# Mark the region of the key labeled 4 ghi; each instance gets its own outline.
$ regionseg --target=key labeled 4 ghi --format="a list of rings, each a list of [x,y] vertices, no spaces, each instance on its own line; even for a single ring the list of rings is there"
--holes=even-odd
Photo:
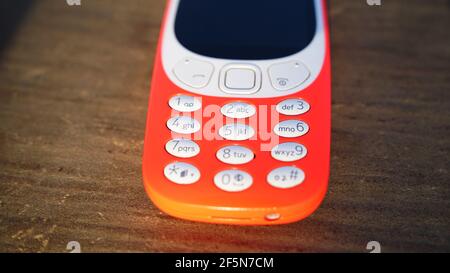
[[[194,133],[200,130],[201,126],[199,122],[196,120],[190,117],[184,116],[178,116],[170,118],[167,122],[167,127],[172,131],[176,133],[185,134],[189,134]]]

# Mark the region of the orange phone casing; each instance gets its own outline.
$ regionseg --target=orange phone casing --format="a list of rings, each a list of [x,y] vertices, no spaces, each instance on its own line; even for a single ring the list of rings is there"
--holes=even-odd
[[[305,89],[292,95],[274,98],[246,99],[238,99],[203,96],[184,90],[173,83],[168,77],[163,69],[161,51],[164,32],[161,32],[154,66],[147,119],[143,158],[143,177],[145,189],[154,204],[163,211],[175,217],[204,222],[246,225],[265,225],[289,223],[303,219],[316,210],[325,196],[328,184],[330,153],[330,119],[331,109],[330,62],[328,26],[325,15],[326,52],[322,69],[315,81]],[[257,140],[234,141],[224,140],[209,141],[204,139],[194,141],[200,146],[200,152],[197,156],[187,159],[176,158],[164,150],[166,144],[174,135],[166,126],[167,120],[177,114],[168,104],[169,99],[179,94],[201,97],[203,108],[207,105],[217,105],[222,106],[230,102],[241,101],[254,105],[257,109],[261,106],[273,107],[283,100],[291,98],[302,98],[312,106],[307,113],[295,118],[306,122],[310,128],[307,134],[300,137],[286,140],[280,137],[280,142],[293,141],[303,144],[308,150],[306,157],[298,161],[290,163],[283,163],[272,158],[270,151],[260,151],[259,133],[256,129]],[[227,192],[220,189],[212,182],[216,173],[229,169],[238,169],[246,172],[253,177],[253,185],[243,192]],[[282,166],[296,166],[304,171],[306,177],[303,183],[293,188],[287,189],[274,188],[266,182],[268,173],[274,169]],[[164,175],[163,169],[171,162],[185,162],[193,165],[199,169],[201,177],[198,182],[188,185],[181,185],[170,182]],[[253,150],[255,157],[251,162],[238,166],[227,165],[216,158],[216,152],[223,146],[238,144]],[[210,118],[194,112],[194,116],[202,116],[201,125],[205,124]],[[272,214],[280,215],[279,219],[271,220],[266,217]],[[279,121],[288,120],[293,118],[279,114]],[[326,14],[324,2],[322,13]],[[266,124],[273,128],[274,124]]]

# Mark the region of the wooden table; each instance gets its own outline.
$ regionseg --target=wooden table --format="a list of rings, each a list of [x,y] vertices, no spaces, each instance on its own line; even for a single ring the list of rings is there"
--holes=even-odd
[[[382,1],[382,7],[369,7],[364,0],[330,1],[330,11],[333,70],[331,187],[323,204],[311,217],[298,223],[273,227],[244,227],[195,223],[171,218],[155,208],[145,194],[141,180],[141,159],[151,71],[164,5],[162,0],[104,1],[82,1],[82,7],[70,7],[62,0],[41,0],[30,5],[27,0],[10,0],[10,5],[1,9],[10,24],[4,25],[0,56],[0,252],[65,252],[68,241],[79,241],[83,252],[138,252],[206,251],[307,252],[340,251],[365,252],[367,242],[374,240],[381,242],[382,251],[431,252],[450,251],[450,159],[450,66],[449,1]],[[12,13],[13,2],[23,5]]]

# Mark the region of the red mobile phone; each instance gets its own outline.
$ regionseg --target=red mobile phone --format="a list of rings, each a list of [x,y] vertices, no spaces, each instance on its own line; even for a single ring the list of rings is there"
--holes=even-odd
[[[162,211],[180,218],[206,222],[248,225],[280,224],[296,221],[308,216],[319,206],[327,191],[330,155],[330,107],[331,103],[329,39],[325,0],[214,0],[170,0],[167,5],[156,55],[149,101],[143,160],[143,176],[145,188],[150,198]]]

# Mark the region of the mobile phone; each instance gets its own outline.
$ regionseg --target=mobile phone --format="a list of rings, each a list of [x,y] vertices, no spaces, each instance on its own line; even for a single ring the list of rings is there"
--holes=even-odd
[[[169,0],[167,5],[155,59],[150,94],[143,154],[143,177],[145,189],[153,203],[167,214],[180,218],[205,222],[247,225],[265,225],[289,223],[305,218],[318,208],[326,193],[328,184],[330,152],[330,123],[331,87],[329,37],[325,0]]]

